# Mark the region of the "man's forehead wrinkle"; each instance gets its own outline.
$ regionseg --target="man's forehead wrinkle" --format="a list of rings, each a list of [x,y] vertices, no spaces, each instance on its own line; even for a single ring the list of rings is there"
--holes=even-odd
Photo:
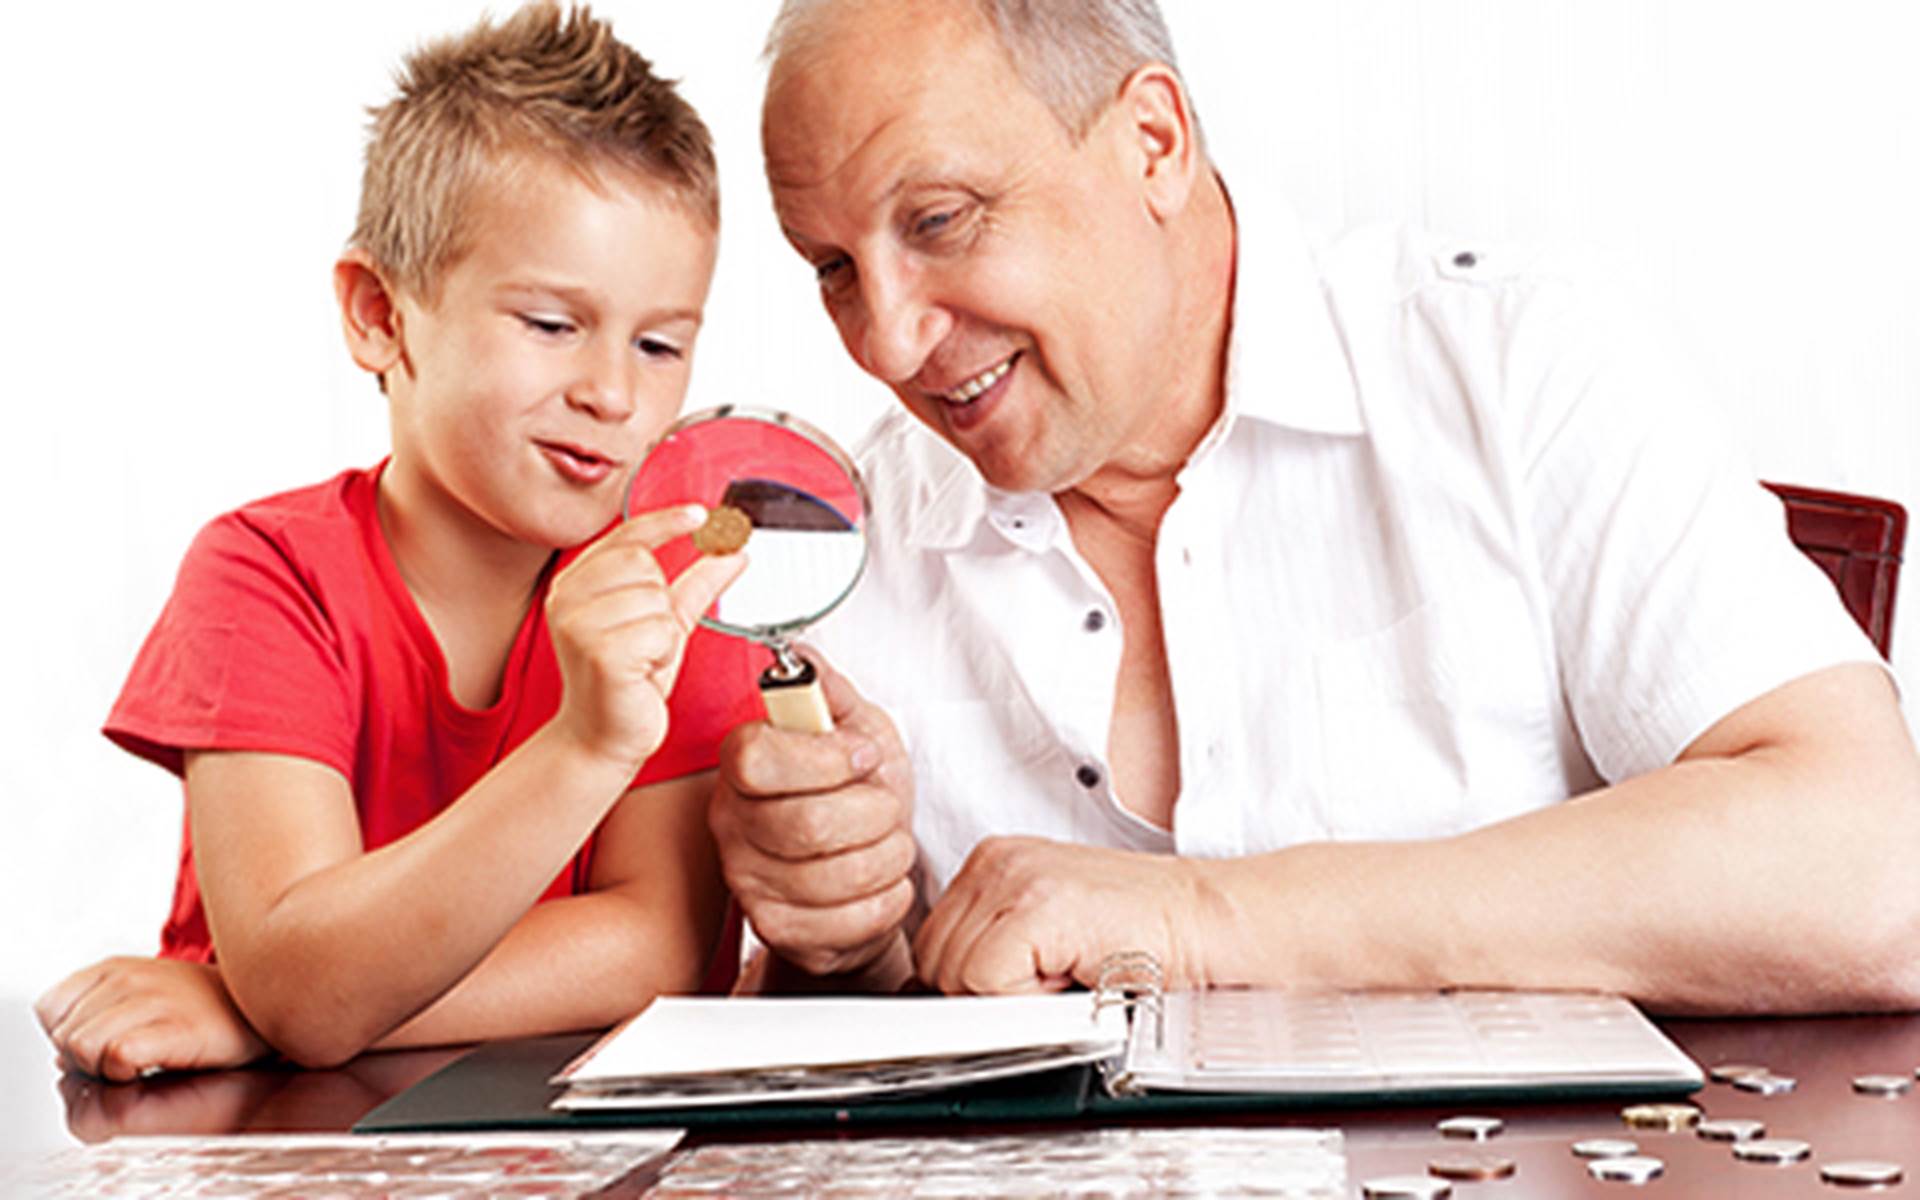
[[[767,156],[767,172],[769,183],[772,187],[795,190],[809,190],[847,182],[844,177],[868,152],[876,141],[886,135],[903,118],[897,113],[885,118],[864,134],[857,143],[840,152],[827,148],[816,148],[814,155],[798,154],[777,155],[770,151]],[[829,164],[817,161],[827,153],[837,153],[837,160]]]

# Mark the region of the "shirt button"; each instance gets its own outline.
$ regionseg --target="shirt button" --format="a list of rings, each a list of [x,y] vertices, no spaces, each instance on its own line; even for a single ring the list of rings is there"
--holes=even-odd
[[[1105,627],[1107,621],[1106,614],[1098,609],[1089,609],[1083,619],[1083,630],[1092,633],[1097,633]]]
[[[1082,764],[1076,770],[1075,777],[1081,786],[1090,790],[1098,787],[1101,781],[1101,772],[1094,766],[1090,764]]]
[[[1478,261],[1477,255],[1470,251],[1462,251],[1453,256],[1452,263],[1456,268],[1469,269],[1475,267]]]

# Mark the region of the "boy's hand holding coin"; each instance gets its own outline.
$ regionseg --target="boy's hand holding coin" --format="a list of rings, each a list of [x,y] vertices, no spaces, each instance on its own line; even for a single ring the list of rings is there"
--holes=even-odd
[[[584,747],[637,768],[660,746],[667,732],[667,704],[690,634],[700,617],[744,568],[745,560],[734,556],[704,554],[669,582],[653,550],[700,527],[708,514],[694,505],[641,514],[621,524],[587,549],[555,579],[547,601],[547,616],[565,685],[559,716]]]

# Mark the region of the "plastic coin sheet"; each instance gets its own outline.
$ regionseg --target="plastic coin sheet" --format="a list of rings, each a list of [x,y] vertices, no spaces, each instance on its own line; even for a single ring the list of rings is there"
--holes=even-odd
[[[1348,1194],[1343,1137],[1335,1130],[1200,1127],[1165,1129],[1128,1127],[1067,1133],[806,1140],[709,1145],[675,1156],[648,1196],[653,1200],[773,1194],[848,1198],[945,1196],[975,1198],[1084,1196],[1119,1197],[1296,1197],[1305,1200],[1345,1200]]]
[[[205,1137],[121,1136],[98,1144],[60,1152],[30,1166],[4,1193],[49,1198],[123,1196],[161,1197],[480,1196],[575,1196],[617,1185],[670,1150],[682,1136],[678,1129],[610,1133],[413,1135],[294,1134]]]

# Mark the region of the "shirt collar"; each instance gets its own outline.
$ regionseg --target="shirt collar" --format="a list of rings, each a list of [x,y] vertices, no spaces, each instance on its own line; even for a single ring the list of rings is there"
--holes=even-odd
[[[1353,436],[1366,432],[1355,380],[1309,241],[1290,205],[1257,180],[1234,192],[1236,271],[1227,360],[1225,412],[1194,453],[1193,463],[1207,456],[1242,417],[1314,434]],[[920,502],[906,506],[912,527],[905,532],[910,543],[930,549],[956,549],[972,538],[984,520],[1022,549],[1044,549],[1065,531],[1051,496],[1008,492],[985,483],[969,461],[917,422],[909,421],[919,452],[914,455]]]
[[[1232,321],[1228,353],[1224,427],[1240,414],[1305,432],[1334,435],[1358,435],[1366,432],[1354,374],[1311,246],[1293,209],[1271,188],[1262,188],[1257,181],[1231,192],[1236,216],[1236,267]]]

